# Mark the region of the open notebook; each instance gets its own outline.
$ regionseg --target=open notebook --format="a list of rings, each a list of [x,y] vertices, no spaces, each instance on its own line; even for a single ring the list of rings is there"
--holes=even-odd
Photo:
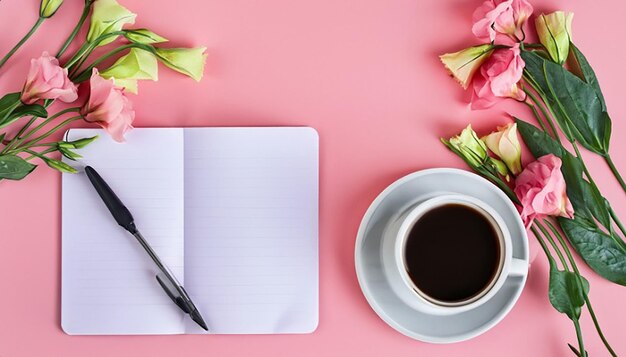
[[[318,136],[314,129],[303,127],[277,127],[273,128],[158,128],[135,129],[127,134],[127,143],[115,143],[100,129],[71,129],[67,134],[68,141],[100,134],[99,139],[78,152],[84,156],[83,164],[93,166],[109,184],[134,215],[137,226],[162,259],[180,280],[205,319],[211,333],[308,333],[316,329],[318,318]],[[63,174],[62,191],[62,329],[69,334],[166,334],[205,333],[172,302],[156,282],[154,264],[133,237],[116,224],[85,175],[81,174]]]

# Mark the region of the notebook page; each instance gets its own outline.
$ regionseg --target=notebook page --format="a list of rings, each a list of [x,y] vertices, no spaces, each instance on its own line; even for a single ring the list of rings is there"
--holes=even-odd
[[[316,329],[318,318],[318,135],[312,128],[185,128],[185,268],[186,288],[201,312],[212,333],[237,334],[308,333]],[[187,333],[204,333],[192,322],[186,321]]]
[[[84,173],[63,175],[62,190],[62,327],[67,334],[162,334],[183,333],[183,314],[164,292],[155,279],[156,267],[136,239],[117,224]],[[68,132],[68,140],[100,135],[96,141],[78,152],[84,156],[83,164],[93,166],[108,183],[132,213],[138,228],[160,257],[171,269],[182,283],[184,279],[184,241],[183,129],[135,129],[127,134],[127,143],[118,144],[100,129],[73,129]]]

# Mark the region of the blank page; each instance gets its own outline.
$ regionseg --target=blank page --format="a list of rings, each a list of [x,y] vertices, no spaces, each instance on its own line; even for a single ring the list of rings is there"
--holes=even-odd
[[[186,288],[201,312],[212,333],[310,333],[316,328],[318,319],[318,136],[314,129],[308,128],[184,128],[185,154],[185,275]],[[186,321],[187,333],[204,332],[192,322]]]
[[[136,239],[116,223],[84,173],[63,175],[62,198],[63,205],[62,228],[63,232],[62,255],[62,327],[67,334],[167,334],[184,332],[183,314],[164,292],[155,279],[156,267]],[[114,143],[104,131],[91,129],[73,129],[68,132],[68,141],[100,134],[97,140],[79,152],[85,157],[84,164],[93,166],[108,183],[133,214],[138,228],[162,259],[182,282],[184,278],[184,184],[183,129],[136,129],[127,134],[127,143]]]

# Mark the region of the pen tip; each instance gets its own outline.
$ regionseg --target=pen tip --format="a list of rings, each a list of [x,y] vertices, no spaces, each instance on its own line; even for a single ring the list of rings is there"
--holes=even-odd
[[[207,326],[205,322],[200,314],[197,310],[194,310],[190,315],[193,321],[194,321],[201,327],[206,331],[209,331]]]

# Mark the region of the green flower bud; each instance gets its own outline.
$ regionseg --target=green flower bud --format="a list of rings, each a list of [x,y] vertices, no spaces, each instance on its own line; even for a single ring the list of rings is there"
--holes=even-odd
[[[73,148],[78,149],[83,148],[98,138],[98,135],[92,137],[80,139],[72,141],[64,141],[58,142],[57,146],[69,149]]]
[[[63,4],[64,0],[42,0],[40,6],[40,17],[45,18],[49,18],[55,14],[59,7]]]
[[[83,157],[79,154],[72,151],[71,149],[60,146],[58,148],[62,155],[71,160],[74,161]]]
[[[202,78],[207,55],[204,53],[207,47],[200,47],[198,48],[156,48],[157,55],[164,65],[174,70],[184,74],[198,81]]]
[[[442,140],[447,145],[456,151],[464,159],[470,164],[474,166],[482,166],[484,162],[488,159],[488,152],[485,143],[481,141],[469,124],[460,134],[449,139],[449,141]]]
[[[550,56],[556,63],[563,64],[566,60],[568,56],[571,39],[571,27],[574,14],[561,11],[557,11],[547,15],[542,14],[536,18],[535,24],[538,36],[541,43],[546,49]]]
[[[59,160],[47,158],[48,157],[42,157],[48,166],[61,172],[68,173],[75,173],[79,172],[76,169],[69,165]]]

